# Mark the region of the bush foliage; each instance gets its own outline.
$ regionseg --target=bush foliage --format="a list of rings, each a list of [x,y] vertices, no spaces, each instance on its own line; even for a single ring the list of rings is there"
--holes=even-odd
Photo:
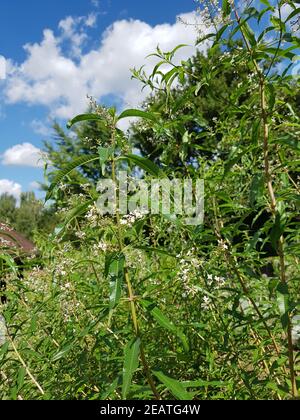
[[[196,54],[191,60],[177,63],[176,53],[182,45],[167,53],[158,49],[153,55],[159,60],[150,76],[141,69],[133,69],[133,74],[151,93],[141,110],[129,109],[121,112],[92,103],[89,113],[75,117],[68,125],[76,136],[69,136],[57,126],[60,142],[57,149],[47,144],[55,169],[47,175],[49,182],[47,197],[55,203],[60,222],[51,236],[39,235],[36,240],[41,256],[40,265],[24,272],[24,278],[18,279],[14,262],[9,255],[2,254],[2,275],[6,277],[8,302],[2,310],[7,326],[0,350],[0,395],[4,399],[297,399],[299,384],[299,330],[296,323],[299,318],[299,150],[300,114],[299,79],[293,72],[300,44],[297,37],[299,10],[295,2],[262,0],[242,8],[226,1],[200,2],[198,12],[212,32],[199,33],[197,44],[206,43],[210,47],[207,55]],[[187,226],[180,215],[175,218],[160,214],[101,215],[95,203],[99,195],[95,184],[100,177],[116,179],[118,169],[128,170],[132,179],[174,178],[205,179],[205,213],[203,225]],[[122,132],[118,122],[129,117],[139,118],[128,132]],[[286,5],[290,11],[286,17],[282,12]]]

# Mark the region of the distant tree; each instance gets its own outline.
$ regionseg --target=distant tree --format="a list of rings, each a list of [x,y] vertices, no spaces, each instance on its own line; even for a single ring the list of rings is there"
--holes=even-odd
[[[53,140],[44,142],[44,147],[51,163],[51,167],[55,169],[61,169],[77,157],[96,153],[99,146],[105,146],[109,139],[109,131],[105,124],[100,121],[90,121],[78,125],[70,131],[64,130],[56,121],[53,126],[54,133]],[[99,165],[91,164],[89,165],[85,165],[74,177],[74,184],[83,180],[94,181],[98,180],[100,176]]]
[[[10,195],[6,193],[0,196],[0,221],[5,222],[9,222],[14,219],[16,210],[16,199],[14,196]]]
[[[215,132],[218,121],[226,119],[229,113],[233,125],[244,117],[245,109],[253,99],[249,92],[241,93],[251,81],[251,72],[246,60],[241,60],[233,66],[229,65],[225,66],[223,61],[233,59],[239,54],[241,42],[235,41],[228,44],[226,55],[219,46],[208,49],[206,55],[198,51],[195,55],[185,62],[185,74],[179,77],[177,84],[169,89],[163,88],[161,89],[156,85],[151,94],[142,105],[145,111],[157,113],[165,123],[160,130],[154,130],[152,125],[142,120],[132,125],[131,141],[135,147],[139,148],[143,155],[155,160],[157,164],[164,164],[175,168],[193,163],[201,156],[208,160],[215,159],[217,152],[219,157],[218,145],[222,139],[223,135],[222,131]],[[148,79],[144,77],[143,71],[134,71],[134,77],[151,86],[155,79]]]
[[[33,235],[36,230],[43,232],[51,232],[55,224],[56,218],[54,210],[51,206],[46,208],[41,200],[36,199],[34,192],[25,192],[21,194],[19,207],[17,205],[17,201],[13,196],[6,194],[0,196],[0,220],[11,225],[14,229],[23,234],[28,238],[32,239]]]
[[[15,229],[24,234],[28,237],[31,237],[35,229],[37,228],[40,217],[41,218],[43,210],[43,205],[41,201],[36,199],[33,192],[26,192],[21,194],[20,207],[16,210],[16,214],[14,222]]]

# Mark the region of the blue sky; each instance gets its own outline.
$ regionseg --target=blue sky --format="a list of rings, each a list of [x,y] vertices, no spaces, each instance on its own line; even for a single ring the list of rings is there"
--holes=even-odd
[[[144,57],[154,49],[158,42],[167,48],[172,48],[180,42],[188,42],[192,44],[195,37],[194,30],[176,22],[176,15],[187,14],[189,18],[195,7],[193,0],[156,0],[148,1],[126,0],[75,0],[2,0],[0,7],[0,53],[6,60],[6,79],[0,81],[0,193],[7,191],[17,196],[20,192],[34,189],[39,194],[34,183],[43,179],[43,168],[37,157],[44,139],[51,139],[51,122],[54,118],[64,125],[67,118],[86,108],[86,94],[93,95],[102,102],[109,102],[124,106],[129,104],[137,105],[143,98],[136,83],[130,81],[129,67],[143,64]],[[191,55],[191,51],[182,54]]]
[[[51,140],[51,126],[55,119],[64,127],[67,120],[86,110],[88,105],[87,95],[92,96],[104,105],[115,105],[120,108],[129,107],[138,107],[146,95],[147,91],[141,92],[141,84],[135,80],[131,80],[130,68],[146,65],[145,69],[149,71],[153,68],[154,60],[144,58],[154,51],[158,43],[164,51],[169,51],[179,44],[184,43],[191,46],[177,51],[177,60],[186,59],[195,52],[196,26],[190,24],[197,22],[197,28],[201,27],[205,32],[211,32],[195,14],[195,2],[191,0],[154,0],[150,1],[120,0],[1,0],[0,11],[0,193],[8,192],[18,197],[21,191],[33,190],[40,196],[36,182],[43,181],[43,164],[40,159],[40,153],[44,140]],[[289,5],[284,5],[282,12],[286,18],[292,9]],[[3,61],[6,61],[6,78],[3,79]],[[179,16],[190,25],[185,25],[175,18]],[[202,45],[200,49],[205,50],[208,45]]]

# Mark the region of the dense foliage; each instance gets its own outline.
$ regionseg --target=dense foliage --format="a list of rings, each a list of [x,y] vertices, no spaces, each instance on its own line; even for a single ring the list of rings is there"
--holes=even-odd
[[[179,46],[171,52],[155,51],[158,62],[150,76],[135,68],[132,75],[153,90],[142,110],[131,109],[120,112],[93,104],[89,113],[75,117],[67,126],[74,131],[69,136],[56,126],[60,141],[57,149],[47,144],[55,169],[48,176],[47,199],[55,202],[60,222],[51,236],[39,235],[37,245],[42,255],[40,265],[18,278],[14,261],[7,255],[3,255],[2,269],[6,276],[8,304],[2,309],[8,329],[2,333],[0,353],[0,396],[5,399],[257,399],[297,399],[299,384],[299,278],[299,134],[300,130],[299,79],[292,71],[300,44],[295,32],[300,11],[293,2],[262,0],[259,4],[236,8],[233,1],[199,2],[199,12],[212,32],[199,33],[198,43],[209,42],[210,48],[206,57],[197,53],[190,61],[174,64]],[[154,214],[138,211],[127,214],[102,214],[96,204],[100,194],[96,184],[101,177],[117,181],[119,169],[128,171],[130,179],[205,179],[205,213],[203,223],[195,226],[184,223],[184,215]],[[118,127],[118,122],[130,116],[140,119],[126,135]],[[290,10],[284,18],[282,10],[288,3]]]
[[[0,196],[0,222],[7,223],[12,227],[29,238],[33,238],[35,231],[50,233],[55,225],[57,219],[54,213],[54,209],[50,206],[46,207],[43,204],[42,200],[38,200],[33,192],[21,193],[19,206],[15,197],[8,194],[4,194]]]

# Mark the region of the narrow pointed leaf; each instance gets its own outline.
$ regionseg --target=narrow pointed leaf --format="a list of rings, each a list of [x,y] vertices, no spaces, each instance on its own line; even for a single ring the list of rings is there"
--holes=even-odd
[[[132,379],[134,373],[137,369],[139,365],[140,343],[140,338],[135,338],[134,340],[128,343],[125,349],[124,356],[123,376],[122,393],[122,399],[126,399],[128,393],[131,385]]]
[[[158,123],[158,116],[153,113],[147,112],[141,110],[133,109],[130,109],[126,110],[119,115],[118,120],[119,120],[130,117],[139,117],[145,119],[150,120],[156,123]]]
[[[285,331],[287,329],[289,317],[289,292],[287,284],[281,283],[279,283],[276,290],[277,294],[277,302],[280,314],[280,316],[282,327]]]
[[[150,174],[159,177],[157,176],[163,175],[163,173],[161,169],[154,163],[150,160],[146,158],[137,155],[131,154],[123,156],[122,156],[117,159],[120,160],[126,160],[136,165]]]
[[[90,113],[88,114],[81,114],[70,120],[67,124],[67,128],[69,129],[76,123],[84,121],[93,121],[97,120],[99,121],[103,121],[103,117],[102,117],[99,115]]]
[[[159,308],[156,307],[151,310],[151,314],[156,321],[165,329],[168,330],[178,337],[181,341],[185,350],[185,351],[189,351],[189,348],[188,341],[184,333],[166,317]]]
[[[106,257],[105,266],[105,276],[109,279],[110,293],[110,303],[109,305],[110,309],[115,308],[119,301],[121,296],[122,285],[124,278],[124,272],[125,258],[124,254],[112,253],[114,254],[110,254]]]
[[[192,400],[194,395],[192,394],[194,393],[187,392],[183,386],[179,381],[174,379],[167,376],[161,372],[153,372],[155,376],[159,379],[159,381],[163,383],[166,387],[172,394],[174,397],[180,400]]]
[[[66,167],[58,172],[51,183],[46,196],[46,201],[50,199],[52,196],[54,190],[64,178],[72,172],[76,168],[89,163],[95,161],[99,159],[99,155],[83,155],[85,156],[81,156],[73,161],[66,165]]]

